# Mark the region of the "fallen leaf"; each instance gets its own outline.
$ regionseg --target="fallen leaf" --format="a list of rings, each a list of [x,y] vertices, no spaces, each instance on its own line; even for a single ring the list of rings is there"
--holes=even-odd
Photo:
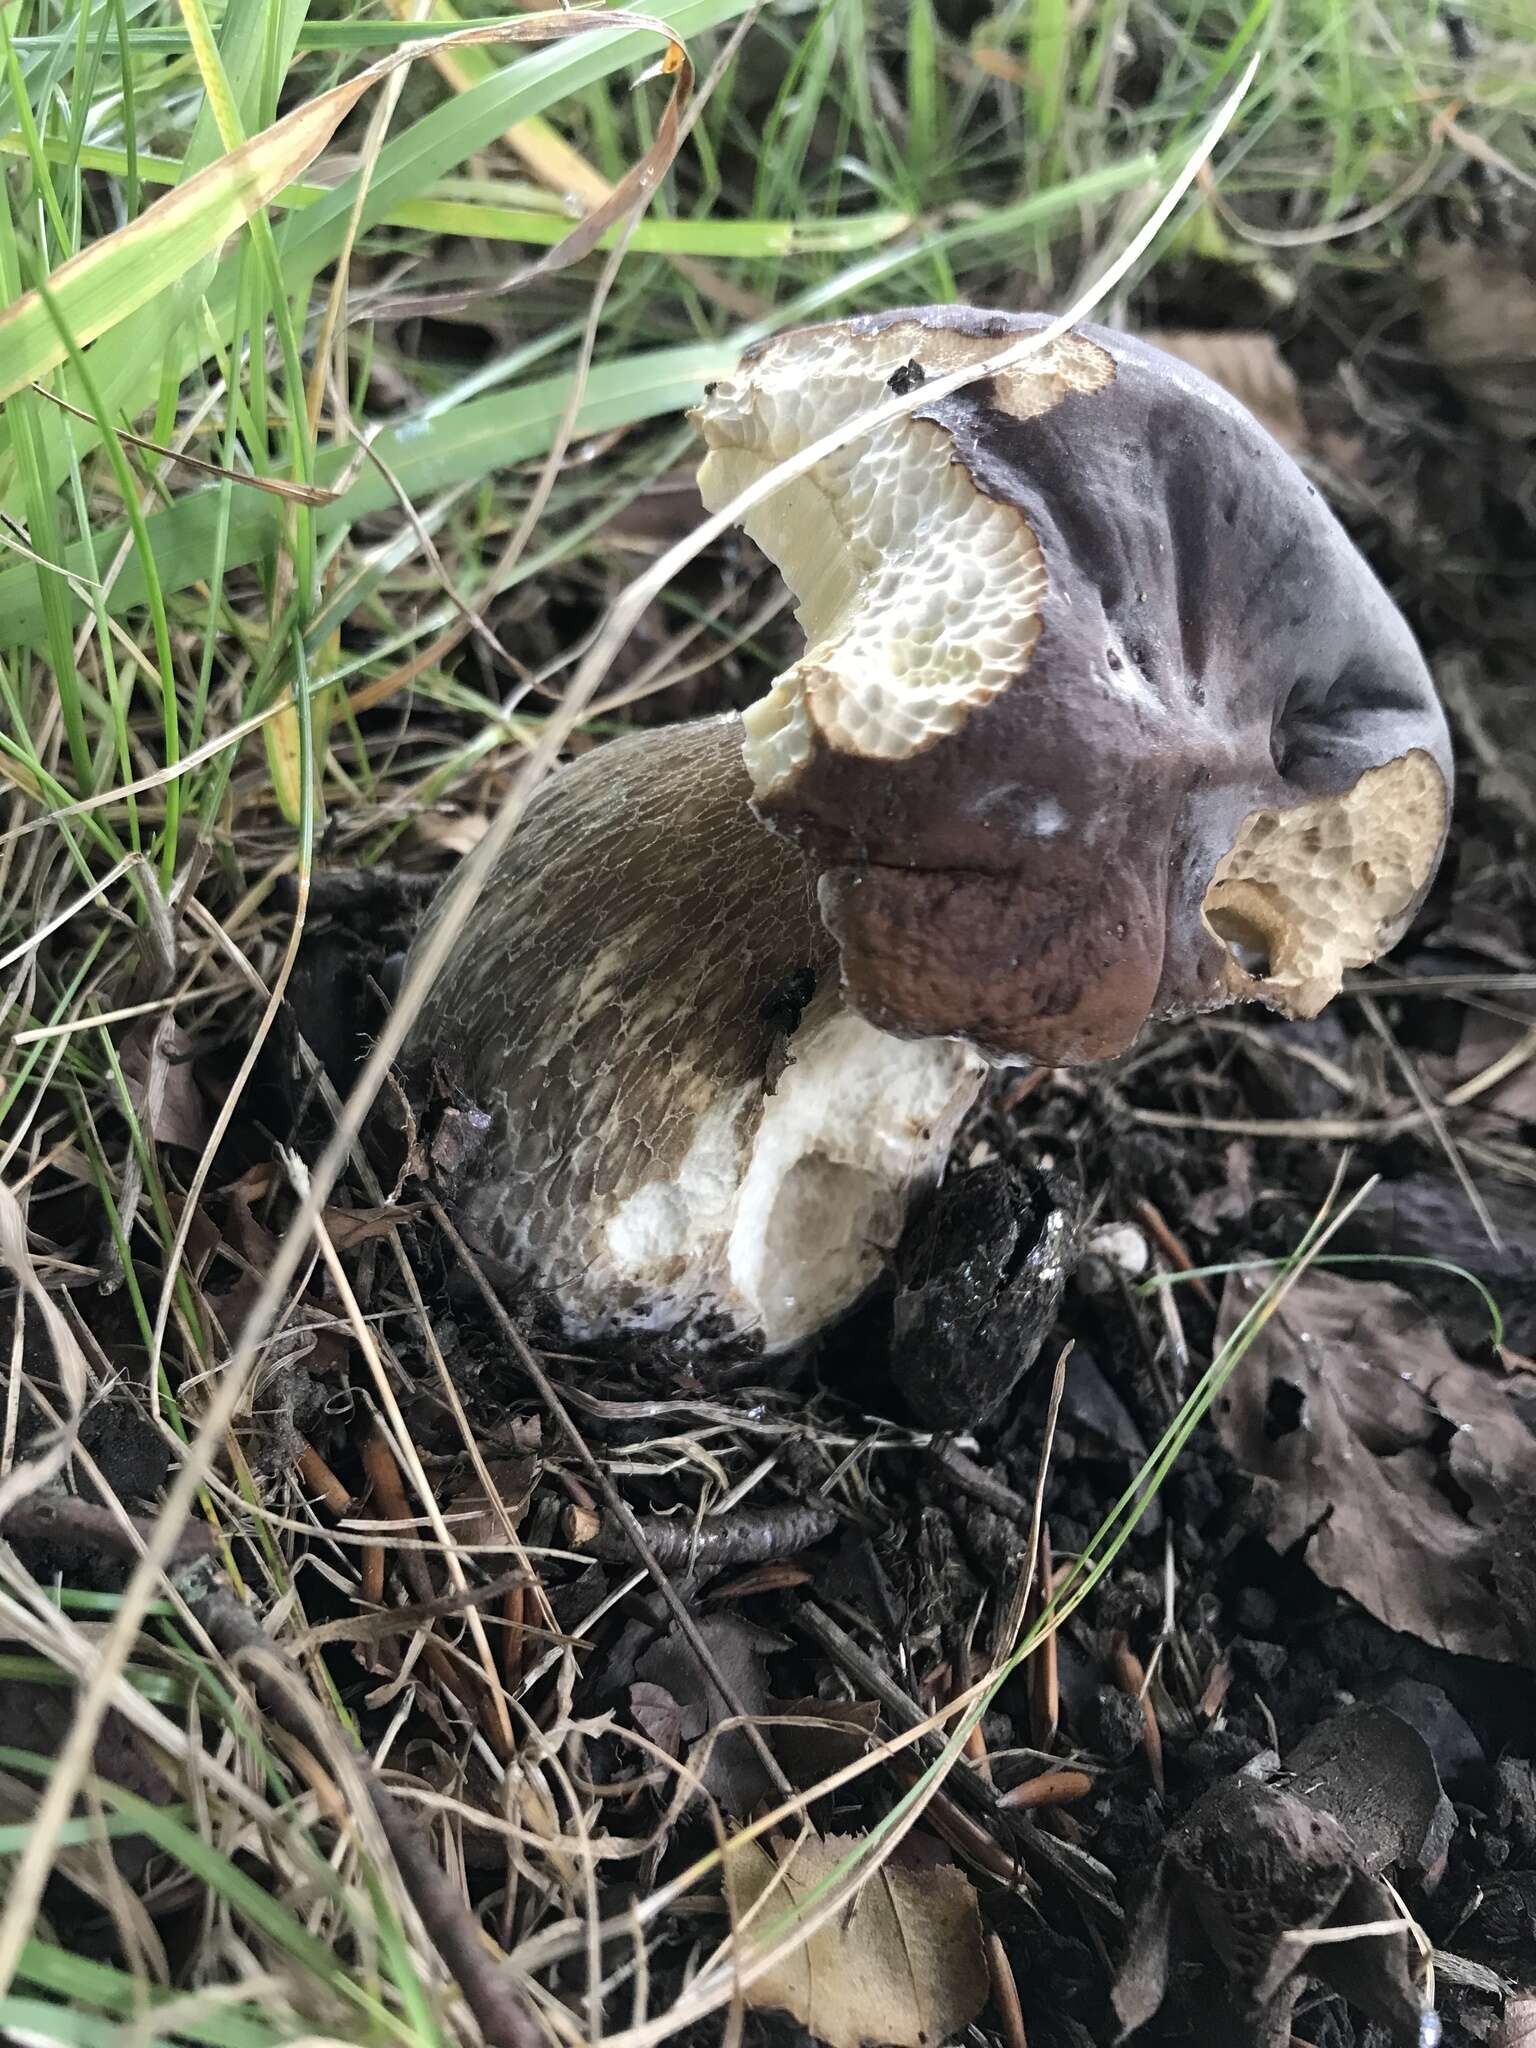
[[[125,1037],[119,1054],[132,1097],[152,1140],[196,1152],[203,1150],[211,1130],[211,1117],[194,1078],[190,1039],[168,1013],[157,1019],[143,1018]]]
[[[673,1701],[680,1711],[679,1745],[692,1747],[734,1715],[731,1706],[706,1673],[692,1645],[674,1628],[636,1659],[636,1678]],[[748,1716],[767,1715],[777,1710],[770,1697],[765,1658],[770,1652],[784,1647],[782,1639],[727,1612],[703,1616],[697,1627],[723,1681]],[[728,1813],[739,1817],[751,1811],[771,1788],[763,1762],[744,1728],[734,1727],[715,1737],[701,1758],[703,1788]]]
[[[1383,1705],[1358,1705],[1345,1710],[1305,1736],[1285,1757],[1296,1789],[1312,1804],[1335,1817],[1349,1834],[1363,1868],[1373,1877],[1388,1871],[1408,1874],[1417,1882],[1434,1885],[1456,1826],[1455,1812],[1444,1792],[1429,1742],[1404,1714]]]
[[[1147,342],[1179,358],[1214,381],[1246,407],[1280,444],[1295,454],[1309,448],[1312,439],[1301,405],[1299,383],[1270,335],[1260,331],[1151,331],[1142,336]]]
[[[1462,1099],[1474,1101],[1479,1109],[1524,1122],[1536,1122],[1536,1048],[1531,1043],[1535,1016],[1525,1025],[1478,1010],[1467,1011],[1452,1069],[1455,1084],[1480,1083],[1477,1094]]]
[[[1214,1408],[1219,1435],[1238,1465],[1254,1481],[1253,1500],[1268,1540],[1280,1552],[1303,1544],[1306,1561],[1323,1583],[1351,1596],[1382,1623],[1454,1652],[1509,1662],[1528,1661],[1536,1644],[1536,1614],[1521,1614],[1495,1579],[1506,1538],[1502,1525],[1536,1498],[1536,1438],[1503,1374],[1460,1361],[1419,1303],[1395,1286],[1313,1271],[1297,1282],[1257,1337]],[[1263,1279],[1235,1272],[1224,1288],[1217,1343],[1224,1342],[1262,1293]]]
[[[1507,2003],[1493,2048],[1536,2048],[1536,1993],[1521,1993]]]
[[[485,1458],[485,1473],[495,1491],[494,1499],[488,1495],[477,1473],[466,1475],[461,1489],[443,1496],[443,1504],[454,1524],[456,1541],[466,1551],[505,1543],[507,1518],[516,1527],[523,1517],[539,1474],[538,1459],[524,1454],[513,1457]]]
[[[1181,2023],[1187,2028],[1201,2009],[1195,2038],[1281,2045],[1290,2039],[1290,2014],[1304,1978],[1321,1981],[1401,2039],[1417,2040],[1423,2007],[1418,1955],[1405,1920],[1396,1934],[1313,1944],[1297,1936],[1400,1918],[1382,1878],[1389,1872],[1417,1882],[1439,1866],[1456,1823],[1422,1736],[1384,1707],[1356,1707],[1326,1723],[1288,1755],[1283,1778],[1270,1752],[1270,1782],[1252,1766],[1208,1789],[1167,1837],[1131,1927],[1127,1951],[1111,1997],[1127,2033],[1153,2018],[1177,1981]],[[1204,1963],[1196,1981],[1174,1965]]]
[[[1457,1183],[1449,1174],[1425,1171],[1378,1183],[1365,1194],[1339,1235],[1339,1250],[1410,1256],[1425,1262],[1449,1261],[1475,1275],[1489,1290],[1503,1316],[1505,1342],[1516,1352],[1536,1353],[1536,1187],[1489,1179],[1483,1195],[1502,1244],[1494,1248]],[[1461,1276],[1424,1262],[1413,1270],[1408,1290],[1426,1307],[1455,1350],[1476,1355],[1492,1334],[1487,1306]]]
[[[684,1711],[676,1699],[662,1686],[642,1681],[630,1687],[630,1707],[636,1724],[660,1749],[673,1758],[681,1756],[684,1740]]]
[[[809,1790],[866,1753],[880,1717],[878,1702],[833,1702],[808,1698],[774,1703],[774,1711],[780,1722],[768,1731],[772,1747],[793,1787]]]
[[[351,1209],[327,1208],[323,1213],[323,1223],[336,1251],[348,1250],[368,1241],[384,1237],[419,1213],[419,1206],[385,1204],[380,1206]]]
[[[961,1870],[947,1863],[914,1871],[889,1858],[862,1883],[852,1903],[744,1989],[749,2005],[786,2011],[829,2048],[863,2048],[863,2044],[888,2044],[888,2048],[936,2048],[955,2037],[978,2014],[988,1995],[989,1981],[975,1891]],[[774,1855],[757,1842],[742,1843],[727,1857],[726,1868],[733,1914],[742,1920],[773,1887],[753,1923],[752,1935],[768,1928],[807,1896],[856,1845],[854,1837],[807,1837],[801,1844],[778,1843]]]

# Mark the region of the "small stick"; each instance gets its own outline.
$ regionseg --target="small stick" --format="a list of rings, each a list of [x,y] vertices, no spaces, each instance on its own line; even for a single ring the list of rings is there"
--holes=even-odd
[[[1028,2048],[1028,2040],[1014,1974],[1001,1937],[992,1931],[986,1938],[986,1951],[993,2003],[1000,2019],[1004,2038],[1009,2048]]]
[[[69,1556],[95,1562],[103,1552],[131,1563],[139,1557],[118,1518],[106,1507],[61,1494],[37,1493],[15,1503],[4,1512],[3,1525],[7,1537],[47,1543],[53,1550]],[[215,1541],[205,1522],[189,1521],[178,1537],[167,1568],[182,1568],[215,1555]]]
[[[1172,1264],[1181,1272],[1194,1273],[1195,1262],[1180,1238],[1173,1230],[1157,1207],[1147,1197],[1138,1197],[1131,1205]],[[1215,1295],[1203,1277],[1196,1277],[1189,1282],[1195,1293],[1214,1314],[1218,1307]]]
[[[520,1584],[508,1590],[503,1601],[503,1616],[506,1626],[503,1654],[503,1667],[506,1685],[509,1691],[515,1690],[521,1676],[526,1638],[525,1628],[526,1618],[525,1588]]]
[[[363,1551],[361,1560],[360,1593],[364,1601],[373,1606],[381,1606],[384,1600],[385,1588],[385,1559],[383,1547],[375,1544],[369,1546]]]
[[[1093,1790],[1094,1780],[1085,1772],[1070,1768],[1045,1771],[999,1795],[998,1803],[1001,1808],[1027,1811],[1073,1804],[1085,1797]]]
[[[1155,1787],[1160,1794],[1164,1791],[1163,1747],[1160,1726],[1150,1699],[1146,1671],[1124,1635],[1118,1632],[1112,1639],[1111,1660],[1115,1678],[1120,1687],[1138,1701],[1143,1717],[1142,1747]]]
[[[959,1489],[1006,1518],[1026,1523],[1030,1520],[1031,1508],[1027,1500],[958,1448],[952,1439],[937,1436],[928,1447],[928,1457]]]
[[[955,1850],[1000,1882],[1013,1888],[1028,1884],[1017,1860],[981,1823],[965,1812],[946,1790],[938,1790],[931,1795],[926,1815],[936,1830]],[[899,1783],[909,1788],[919,1782],[923,1767],[917,1759],[905,1752],[886,1757],[886,1766]]]
[[[637,1523],[658,1562],[664,1566],[692,1565],[704,1573],[739,1565],[774,1562],[804,1550],[832,1534],[841,1519],[830,1505],[795,1502],[759,1507],[742,1507],[697,1521],[685,1516],[636,1516]],[[632,1550],[623,1530],[604,1520],[582,1542],[600,1557],[619,1562],[631,1562]]]
[[[296,1463],[299,1476],[310,1493],[320,1497],[333,1514],[340,1516],[349,1512],[354,1504],[353,1497],[308,1438],[300,1437],[301,1448]]]
[[[383,1431],[374,1425],[366,1434],[362,1447],[363,1464],[384,1519],[404,1523],[413,1519],[397,1461]],[[425,1605],[433,1600],[433,1589],[422,1555],[412,1548],[401,1551],[402,1563],[415,1598]],[[381,1571],[383,1559],[380,1549]]]

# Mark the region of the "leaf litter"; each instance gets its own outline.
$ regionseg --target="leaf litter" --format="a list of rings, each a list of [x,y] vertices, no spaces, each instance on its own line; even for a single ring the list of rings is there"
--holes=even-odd
[[[1214,1411],[1221,1440],[1254,1485],[1254,1511],[1269,1543],[1278,1550],[1299,1549],[1322,1582],[1350,1595],[1385,1625],[1462,1654],[1526,1663],[1536,1651],[1536,1613],[1519,1605],[1499,1570],[1512,1533],[1536,1499],[1536,1400],[1495,1367],[1470,1365],[1458,1358],[1420,1303],[1395,1285],[1315,1270],[1297,1284],[1263,1331]],[[1227,1279],[1217,1331],[1230,1332],[1260,1297],[1260,1279],[1235,1273]]]
[[[828,2048],[933,2048],[956,2037],[978,2014],[989,1992],[976,1890],[960,1868],[940,1860],[917,1867],[890,1857],[875,1869],[845,1912],[743,1984],[748,2004],[787,2012]],[[809,1835],[797,1841],[734,1844],[725,1864],[732,1916],[758,1930],[791,1907],[802,1905],[856,1845],[849,1837]]]

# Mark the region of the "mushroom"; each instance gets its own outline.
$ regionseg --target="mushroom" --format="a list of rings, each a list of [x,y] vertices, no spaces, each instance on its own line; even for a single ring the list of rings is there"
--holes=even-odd
[[[506,1281],[535,1285],[574,1340],[648,1335],[776,1352],[810,1337],[858,1300],[881,1270],[915,1193],[934,1181],[991,1062],[1095,1062],[1124,1052],[1147,1024],[1249,999],[1307,1018],[1402,934],[1431,881],[1446,831],[1451,775],[1446,725],[1408,627],[1303,473],[1243,408],[1197,372],[1135,338],[1088,326],[855,438],[759,502],[743,523],[794,591],[806,650],[747,713],[653,730],[593,750],[542,791],[413,1032],[412,1045],[485,1120],[485,1141],[447,1189],[467,1234]],[[1039,318],[938,306],[790,331],[754,349],[694,414],[706,445],[699,485],[712,509],[840,424],[1047,325]]]

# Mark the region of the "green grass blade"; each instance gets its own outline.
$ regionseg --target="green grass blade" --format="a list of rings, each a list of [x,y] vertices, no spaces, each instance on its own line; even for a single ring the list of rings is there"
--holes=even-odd
[[[488,454],[500,465],[520,462],[546,450],[564,407],[570,381],[563,375],[537,381],[519,391],[489,395],[434,418],[424,428],[409,420],[382,433],[376,442],[384,459],[413,499],[485,474]],[[675,411],[697,401],[705,381],[730,371],[739,350],[731,340],[648,352],[598,367],[591,375],[577,431],[594,434]],[[205,575],[221,515],[220,491],[212,489],[193,493],[145,521],[146,537],[163,591],[182,590]],[[264,494],[240,492],[228,511],[227,568],[256,561],[276,545],[282,507]],[[342,497],[315,512],[316,531],[323,534],[396,503],[387,481],[371,465],[363,469]],[[42,626],[42,616],[33,570],[25,565],[0,573],[0,611],[12,639],[27,640]],[[147,601],[141,565],[135,560],[126,563],[107,600],[114,615]],[[322,453],[314,481],[333,485],[350,461],[350,449]],[[104,557],[122,541],[122,527],[98,535],[97,547]],[[66,551],[64,561],[78,572],[86,557],[78,547]]]

